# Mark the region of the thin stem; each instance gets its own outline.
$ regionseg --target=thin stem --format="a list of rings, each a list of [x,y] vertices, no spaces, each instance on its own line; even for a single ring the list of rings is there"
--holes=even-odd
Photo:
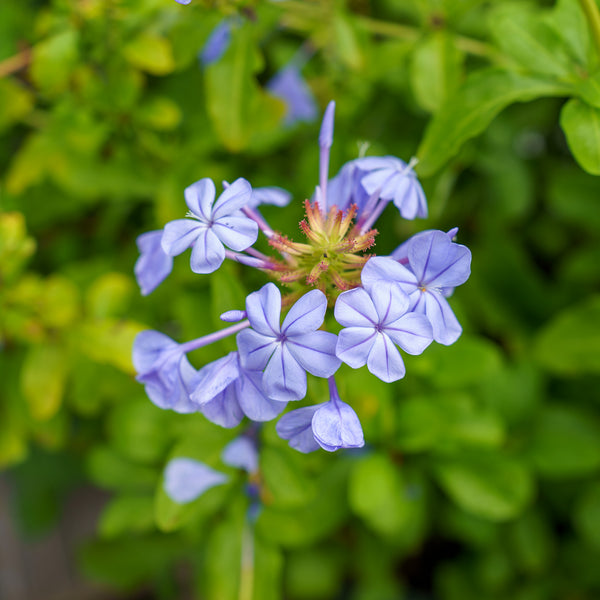
[[[254,589],[254,535],[251,525],[247,522],[244,527],[242,534],[241,572],[240,577],[239,600],[252,600]]]
[[[181,345],[180,349],[185,353],[189,352],[213,343],[238,332],[250,326],[249,320],[244,320],[244,321],[200,338],[188,342]]]
[[[266,237],[269,238],[273,237],[274,232],[259,212],[255,209],[246,206],[241,209],[244,214],[257,223],[259,227]]]
[[[269,260],[265,260],[226,249],[225,254],[226,258],[247,266],[260,269],[270,269],[273,267],[273,263]]]
[[[597,5],[594,0],[578,0],[584,12],[589,25],[597,52],[600,54],[600,12]]]
[[[411,42],[415,42],[423,36],[422,30],[415,27],[373,19],[368,17],[361,16],[359,19],[363,26],[371,33],[397,38]],[[459,35],[453,34],[453,40],[457,48],[466,53],[483,57],[498,63],[506,63],[507,61],[501,54],[496,51],[494,47],[479,40]]]
[[[18,54],[8,58],[0,62],[0,78],[2,78],[12,74],[26,67],[29,63],[31,59],[31,49],[26,49]]]

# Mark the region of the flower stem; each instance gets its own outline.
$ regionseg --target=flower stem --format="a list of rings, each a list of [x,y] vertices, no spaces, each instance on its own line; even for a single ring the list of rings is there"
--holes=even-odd
[[[239,600],[252,600],[254,589],[254,537],[251,524],[247,522],[244,527],[242,535],[241,570],[240,577]]]
[[[189,352],[213,343],[238,332],[245,328],[250,326],[250,322],[247,319],[245,320],[226,328],[202,337],[188,342],[181,345],[180,348],[185,353]]]
[[[588,22],[598,54],[600,55],[600,12],[597,5],[594,0],[579,0],[579,2]]]

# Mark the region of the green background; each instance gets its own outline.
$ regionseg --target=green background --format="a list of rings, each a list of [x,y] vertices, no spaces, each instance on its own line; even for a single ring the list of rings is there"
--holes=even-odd
[[[600,181],[600,15],[595,1],[371,0],[201,1],[183,7],[172,0],[10,0],[0,3],[0,466],[12,481],[14,516],[25,537],[44,536],[55,526],[69,492],[90,483],[111,493],[93,539],[80,549],[76,566],[85,576],[131,595],[143,587],[152,598],[181,598],[185,587],[196,599],[509,600],[591,600],[600,597]],[[368,143],[368,154],[419,158],[417,169],[429,201],[429,219],[404,222],[391,206],[378,224],[377,253],[383,256],[420,229],[460,227],[458,241],[473,250],[472,277],[450,300],[465,332],[454,346],[432,345],[422,356],[406,358],[407,378],[387,386],[363,370],[340,369],[338,382],[342,399],[354,406],[368,442],[364,450],[300,455],[276,437],[273,422],[263,429],[260,455],[263,507],[254,532],[253,586],[241,564],[247,502],[243,477],[220,463],[221,448],[237,434],[210,424],[200,415],[180,415],[154,408],[135,379],[130,354],[135,333],[153,327],[181,342],[214,331],[222,310],[242,307],[245,295],[266,282],[260,274],[229,263],[211,277],[191,274],[186,256],[176,259],[173,275],[150,296],[142,299],[132,275],[136,236],[184,215],[183,188],[204,176],[226,181],[245,176],[253,186],[278,185],[291,191],[295,201],[285,209],[263,209],[272,226],[298,239],[303,199],[312,195],[318,176],[318,123],[283,127],[284,104],[265,91],[265,83],[302,48],[311,58],[302,70],[322,110],[331,98],[337,102],[332,174]],[[162,471],[171,456],[192,456],[232,475],[229,483],[182,507],[171,502],[162,490]],[[196,56],[215,24],[233,17],[232,43],[219,61],[203,69]],[[231,339],[190,355],[197,368],[231,349]],[[328,398],[324,380],[310,380],[307,403]]]

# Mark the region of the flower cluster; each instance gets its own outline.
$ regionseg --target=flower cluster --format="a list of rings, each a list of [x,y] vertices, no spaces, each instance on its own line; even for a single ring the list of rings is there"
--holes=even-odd
[[[143,294],[149,294],[169,275],[174,257],[191,248],[190,265],[193,272],[203,274],[214,272],[228,259],[261,271],[272,280],[246,297],[245,307],[234,307],[220,316],[230,325],[215,333],[181,344],[156,331],[144,331],[136,338],[133,350],[134,365],[150,399],[159,407],[183,413],[198,412],[221,427],[235,427],[245,418],[258,423],[274,419],[286,410],[287,404],[303,400],[307,393],[307,374],[328,380],[329,401],[287,411],[275,425],[278,435],[300,452],[360,447],[365,444],[360,422],[352,407],[340,399],[334,376],[343,362],[353,368],[366,367],[376,377],[386,382],[399,381],[406,373],[401,351],[418,356],[434,341],[446,345],[456,342],[462,330],[447,301],[454,288],[469,279],[471,252],[453,241],[457,231],[423,231],[404,242],[389,257],[370,254],[378,232],[372,227],[391,201],[404,219],[427,216],[426,198],[413,170],[413,162],[406,163],[395,157],[362,157],[349,162],[329,181],[329,152],[333,139],[334,102],[327,107],[320,132],[320,177],[313,198],[305,201],[305,219],[299,224],[305,239],[299,242],[273,230],[260,213],[261,204],[287,205],[291,195],[278,188],[254,188],[243,178],[228,184],[217,198],[215,184],[206,177],[185,189],[185,200],[189,211],[185,218],[167,223],[163,230],[142,234],[137,241],[141,254],[134,270]],[[235,334],[237,350],[197,370],[189,363],[186,353]],[[168,486],[178,491],[178,473],[202,469],[202,486],[223,483],[222,476],[184,461],[167,474]],[[268,256],[254,247],[261,232],[278,256]]]

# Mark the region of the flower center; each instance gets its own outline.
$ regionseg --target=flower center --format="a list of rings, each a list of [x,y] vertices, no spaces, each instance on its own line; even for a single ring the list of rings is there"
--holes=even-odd
[[[299,225],[307,239],[306,243],[295,242],[280,234],[273,236],[268,243],[282,255],[282,260],[277,261],[272,273],[281,282],[298,291],[307,285],[316,287],[327,295],[329,303],[333,304],[340,292],[360,286],[360,275],[362,268],[371,255],[363,253],[374,245],[377,231],[373,229],[361,234],[353,224],[357,209],[356,205],[352,205],[345,213],[333,206],[327,214],[323,215],[317,202],[312,204],[306,199],[305,204],[306,218],[301,221]]]

